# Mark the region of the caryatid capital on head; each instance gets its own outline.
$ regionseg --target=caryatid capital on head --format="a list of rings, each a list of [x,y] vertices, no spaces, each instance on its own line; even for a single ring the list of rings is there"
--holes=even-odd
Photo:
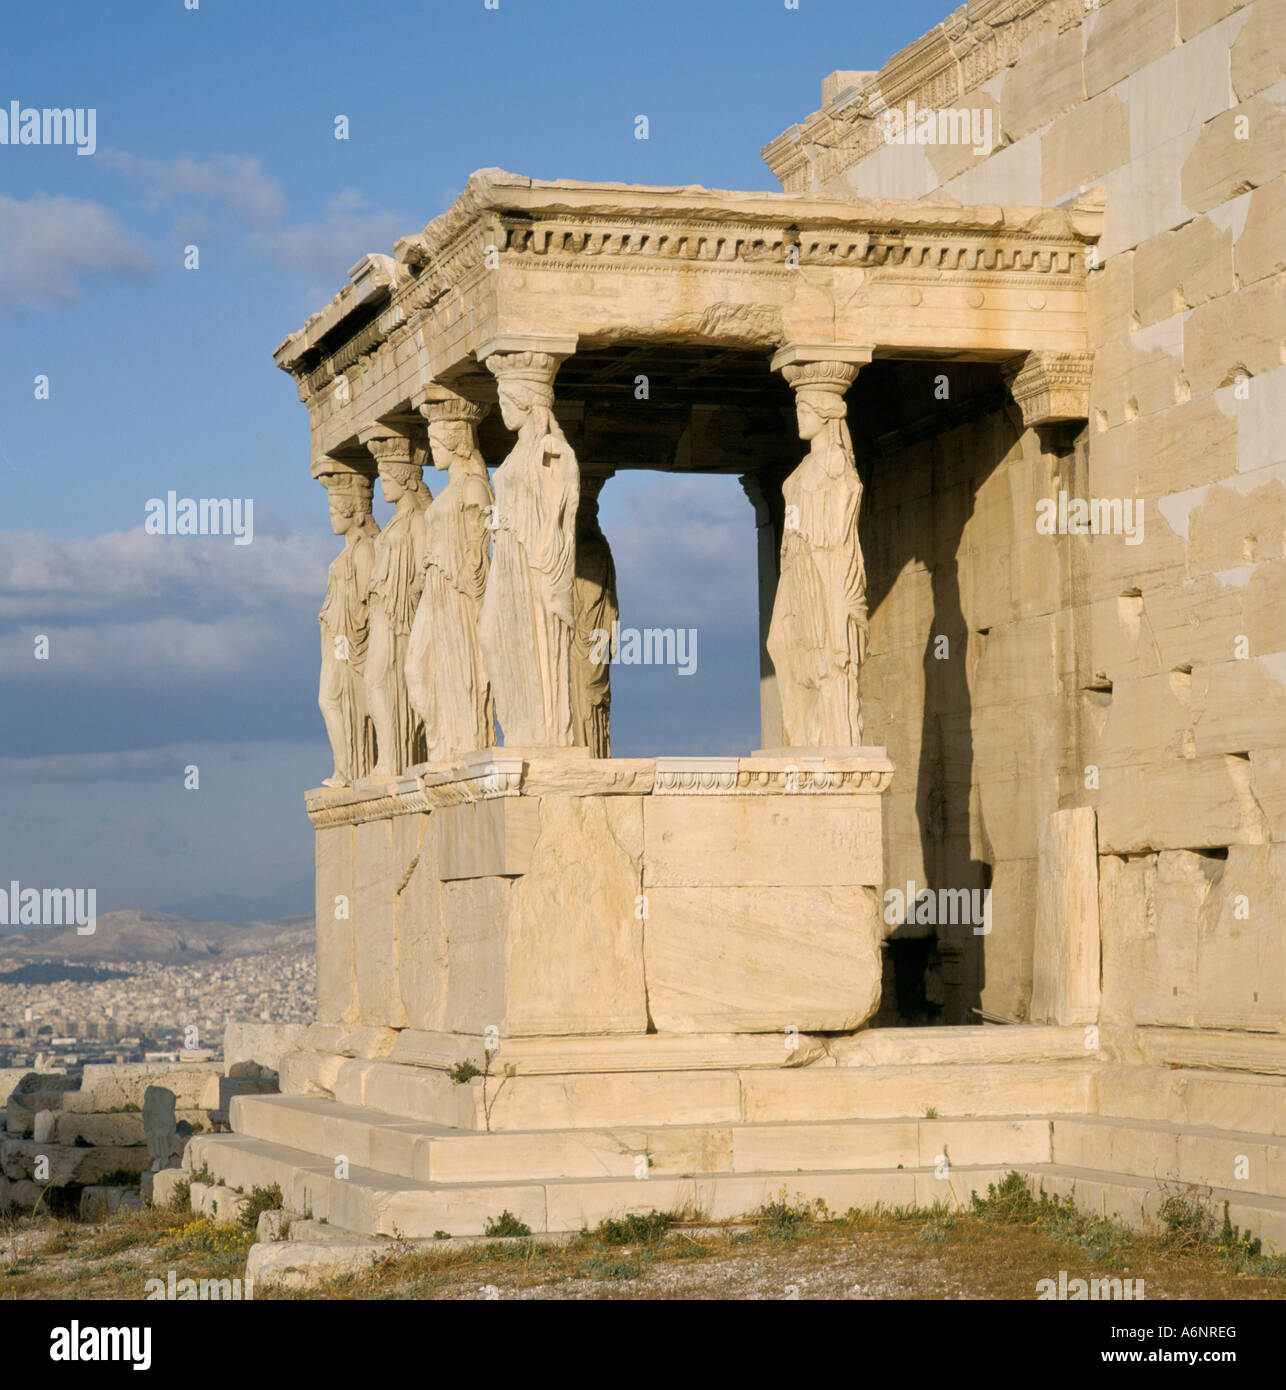
[[[368,511],[373,497],[374,476],[368,473],[353,471],[337,471],[319,475],[319,480],[331,496],[366,502]]]
[[[795,393],[796,399],[814,406],[823,418],[833,418],[845,414],[844,397],[863,366],[871,360],[872,348],[861,346],[791,344],[779,350],[772,359],[772,369],[780,372]]]
[[[552,408],[554,400],[554,380],[562,358],[549,353],[524,351],[493,353],[485,358],[485,366],[496,378],[501,390],[506,390],[515,395],[526,405]]]
[[[551,411],[554,400],[554,381],[561,363],[574,353],[577,343],[576,336],[507,334],[494,337],[476,348],[476,356],[496,378],[501,392],[508,395],[523,409],[541,408]]]
[[[430,430],[435,424],[452,423],[464,423],[478,426],[489,412],[490,407],[487,402],[478,402],[459,395],[451,395],[438,398],[432,397],[422,402],[418,408]]]
[[[374,459],[381,478],[385,478],[405,489],[423,485],[423,470],[428,460],[427,439],[414,437],[410,434],[373,434],[363,442]]]
[[[379,468],[389,465],[413,466],[416,445],[408,434],[382,434],[369,436],[364,442]]]
[[[473,454],[478,452],[478,426],[488,413],[489,405],[457,396],[444,399],[432,399],[420,405],[419,410],[427,423],[429,444],[435,465],[440,469],[447,468],[450,459],[462,453]]]
[[[786,365],[781,368],[783,377],[795,392],[807,390],[842,398],[856,378],[860,369],[859,364],[835,361],[813,361]]]
[[[772,370],[779,370],[794,392],[797,407],[800,411],[801,438],[810,439],[809,417],[803,413],[807,407],[818,421],[845,421],[847,416],[846,394],[862,367],[871,360],[872,348],[861,346],[791,344],[779,350],[772,359]]]
[[[326,457],[315,466],[314,475],[327,491],[329,503],[339,503],[348,515],[371,514],[376,473],[374,468],[361,466],[347,461]]]

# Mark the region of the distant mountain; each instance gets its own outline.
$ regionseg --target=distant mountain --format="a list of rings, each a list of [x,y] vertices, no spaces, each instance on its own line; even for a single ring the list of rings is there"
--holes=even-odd
[[[164,964],[183,964],[201,960],[239,957],[286,949],[311,950],[314,938],[314,920],[311,915],[248,923],[194,919],[172,914],[138,910],[125,910],[100,915],[93,935],[79,935],[74,928],[35,928],[0,936],[0,969],[40,960],[69,960],[80,963],[109,962],[152,962]]]
[[[252,899],[229,893],[216,893],[180,901],[161,903],[157,912],[202,921],[225,923],[245,923],[282,920],[290,917],[302,906],[306,908],[313,900],[315,888],[313,876],[309,875],[294,882],[282,884],[272,895]]]

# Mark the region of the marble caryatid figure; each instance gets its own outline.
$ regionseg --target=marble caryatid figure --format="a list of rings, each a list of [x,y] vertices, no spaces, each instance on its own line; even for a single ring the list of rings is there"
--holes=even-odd
[[[372,772],[376,753],[374,727],[369,717],[364,679],[369,631],[367,592],[375,562],[375,543],[381,531],[372,514],[373,478],[360,472],[336,472],[321,476],[327,489],[332,531],[345,539],[343,549],[330,565],[324,602],[319,616],[321,631],[321,675],[318,702],[330,740],[334,762],[334,775],[323,782],[326,786],[343,787]]]
[[[423,513],[433,499],[422,478],[422,453],[414,452],[410,439],[399,436],[373,439],[367,446],[376,459],[384,499],[395,505],[395,512],[378,537],[369,589],[370,638],[365,669],[367,703],[376,731],[377,749],[376,776],[391,777],[426,758],[423,723],[411,704],[406,686],[405,667],[413,623],[423,584]]]
[[[612,553],[598,521],[598,495],[606,478],[592,475],[582,477],[577,515],[574,596],[574,624],[571,661],[572,695],[575,743],[589,747],[591,758],[610,757],[610,663],[619,613],[616,591],[616,576]]]
[[[784,375],[795,391],[799,434],[811,446],[806,457],[781,485],[785,507],[779,578],[767,643],[779,682],[784,744],[793,747],[856,747],[863,740],[857,676],[866,650],[868,627],[865,566],[857,532],[862,488],[856,469],[844,395],[858,368],[845,362],[817,362],[785,366]]]
[[[480,632],[484,666],[491,684],[506,746],[571,746],[576,740],[572,705],[571,650],[574,627],[575,530],[579,493],[579,463],[553,413],[553,382],[560,358],[547,353],[523,351],[491,354],[485,364],[497,379],[500,408],[505,426],[519,435],[513,449],[494,475],[496,502],[492,563],[481,611]]]
[[[487,407],[458,398],[423,405],[434,466],[448,474],[449,482],[424,514],[422,559],[423,587],[410,637],[405,675],[412,706],[423,719],[428,761],[444,761],[494,744],[494,708],[479,641],[479,620],[490,564],[491,535],[488,526],[495,500],[477,440],[477,427]]]

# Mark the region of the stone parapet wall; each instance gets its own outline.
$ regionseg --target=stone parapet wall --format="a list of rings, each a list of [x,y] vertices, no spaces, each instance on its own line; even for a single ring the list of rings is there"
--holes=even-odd
[[[495,1038],[854,1030],[875,1012],[880,988],[880,800],[893,768],[879,748],[851,757],[591,759],[576,752],[523,756],[498,748],[457,769],[425,768],[395,781],[310,793],[309,807],[317,828],[318,997],[320,1022]]]

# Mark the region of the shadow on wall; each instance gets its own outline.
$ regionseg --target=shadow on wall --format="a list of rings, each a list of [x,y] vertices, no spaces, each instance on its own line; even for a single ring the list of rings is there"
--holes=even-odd
[[[872,633],[863,693],[867,742],[886,744],[898,770],[886,807],[885,830],[887,948],[884,999],[873,1026],[976,1023],[989,960],[996,951],[1023,951],[1014,933],[996,939],[976,934],[970,910],[991,887],[993,864],[976,794],[981,769],[975,765],[972,680],[990,629],[969,630],[962,593],[967,566],[987,561],[962,552],[963,530],[974,514],[979,490],[1020,438],[996,364],[891,361],[872,363],[850,391],[850,416],[864,487],[862,541],[867,564]]]

